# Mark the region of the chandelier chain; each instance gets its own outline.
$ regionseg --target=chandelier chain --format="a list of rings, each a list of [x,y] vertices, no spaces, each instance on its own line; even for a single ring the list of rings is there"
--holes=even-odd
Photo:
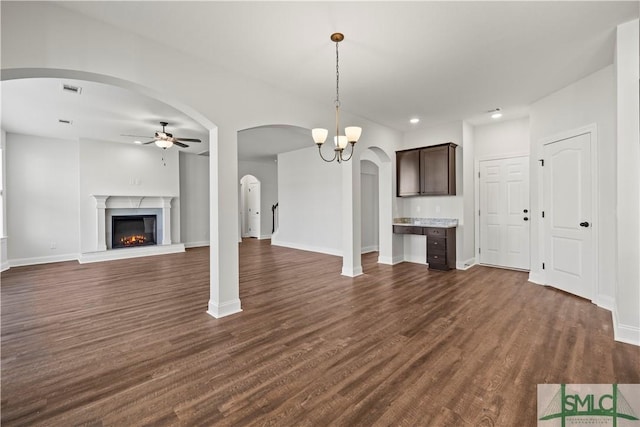
[[[338,46],[339,42],[336,42],[336,97],[335,104],[336,102],[336,107],[340,107],[339,88],[339,59]]]

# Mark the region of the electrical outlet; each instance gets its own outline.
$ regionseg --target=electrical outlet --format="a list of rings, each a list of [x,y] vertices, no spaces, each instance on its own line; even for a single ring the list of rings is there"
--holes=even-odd
[[[50,249],[53,249],[51,250],[57,249],[57,245],[55,241],[54,243],[53,240],[50,244]]]
[[[439,205],[438,204],[435,208],[435,212],[438,213],[440,213],[441,209]]]

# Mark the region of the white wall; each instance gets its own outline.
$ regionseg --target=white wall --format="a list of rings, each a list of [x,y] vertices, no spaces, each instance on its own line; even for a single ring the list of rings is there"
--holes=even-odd
[[[97,224],[95,200],[90,196],[95,195],[135,196],[171,196],[177,198],[172,200],[171,217],[171,242],[180,242],[179,159],[177,149],[160,150],[158,147],[97,141],[85,139],[79,143],[80,215],[81,253],[92,252],[97,250]]]
[[[473,126],[463,121],[463,142],[462,153],[463,175],[463,184],[462,188],[463,198],[463,214],[462,225],[459,226],[457,232],[463,232],[462,241],[463,247],[461,252],[462,258],[457,258],[457,268],[466,268],[476,263],[475,252],[475,181],[476,177],[475,170],[475,132]]]
[[[9,268],[8,255],[8,249],[6,235],[7,226],[6,221],[6,204],[5,200],[6,190],[6,132],[4,129],[0,129],[0,167],[1,171],[0,176],[0,253],[0,271],[3,271]]]
[[[180,197],[180,232],[181,240],[185,247],[208,246],[210,238],[209,225],[209,157],[189,153],[179,152]]]
[[[616,339],[622,341],[640,345],[640,130],[640,108],[639,91],[640,67],[638,54],[640,50],[639,41],[639,21],[635,20],[617,27],[616,62],[617,110],[617,227],[617,282],[615,292],[614,317],[614,327]]]
[[[8,133],[6,142],[7,168],[6,194],[7,212],[8,259],[11,266],[76,259],[80,250],[79,199],[78,142]]]
[[[428,146],[451,142],[458,144],[456,151],[456,196],[437,196],[396,198],[401,217],[448,218],[458,219],[460,225],[456,230],[456,257],[458,263],[463,263],[469,258],[465,249],[463,228],[465,224],[464,209],[464,163],[465,143],[463,139],[463,122],[453,122],[438,126],[406,133],[404,137],[401,149],[408,149]],[[404,260],[412,262],[426,264],[426,242],[424,236],[404,235]],[[472,149],[469,149],[472,160],[473,156]],[[471,186],[471,197],[473,194],[473,186]]]
[[[503,121],[498,121],[494,123],[476,126],[474,129],[474,137],[475,157],[477,160],[489,158],[495,158],[500,156],[509,157],[524,155],[528,154],[530,149],[529,126],[529,117]]]
[[[238,161],[238,183],[241,178],[246,175],[254,175],[261,183],[260,189],[261,193],[260,207],[261,211],[260,238],[265,239],[271,238],[272,222],[272,212],[271,207],[278,202],[278,164],[274,161],[267,160],[263,161]]]
[[[598,239],[598,285],[595,302],[610,309],[613,302],[616,264],[616,225],[612,219],[616,217],[616,103],[614,67],[609,66],[576,82],[532,104],[530,110],[531,149],[531,278],[535,281],[542,281],[541,258],[540,253],[543,243],[539,241],[541,196],[539,190],[539,183],[542,178],[541,169],[538,159],[542,158],[543,149],[542,140],[560,133],[592,124],[597,126],[597,173],[598,199],[593,201],[598,210],[598,223],[594,224]]]
[[[341,166],[335,162],[330,164],[320,160],[315,146],[278,155],[278,179],[279,215],[280,227],[272,237],[272,244],[330,254],[342,255],[342,198],[342,181]]]
[[[370,161],[361,161],[361,219],[362,252],[365,253],[379,250],[379,214],[378,167]]]

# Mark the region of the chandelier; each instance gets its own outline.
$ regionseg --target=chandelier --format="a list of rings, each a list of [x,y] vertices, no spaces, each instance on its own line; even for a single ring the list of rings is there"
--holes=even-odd
[[[320,157],[327,162],[337,161],[339,164],[343,161],[349,161],[353,155],[354,146],[360,137],[362,130],[360,127],[353,126],[345,127],[345,135],[340,135],[339,120],[340,107],[339,86],[339,59],[338,48],[339,44],[344,38],[343,33],[333,33],[330,38],[336,44],[336,77],[335,124],[336,132],[334,138],[334,156],[330,159],[325,158],[322,153],[322,147],[327,137],[328,133],[328,129],[318,128],[312,129],[312,136],[314,141],[318,147]],[[349,156],[345,158],[343,154],[348,144],[352,147]]]

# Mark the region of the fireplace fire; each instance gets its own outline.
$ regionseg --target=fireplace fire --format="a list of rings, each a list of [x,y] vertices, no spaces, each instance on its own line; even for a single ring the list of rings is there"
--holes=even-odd
[[[124,248],[151,245],[156,245],[157,232],[156,219],[156,215],[137,215],[115,216],[112,216],[112,248]]]
[[[130,246],[143,245],[146,243],[147,239],[142,235],[133,235],[131,236],[127,236],[120,239],[120,243],[124,245],[125,246]]]

